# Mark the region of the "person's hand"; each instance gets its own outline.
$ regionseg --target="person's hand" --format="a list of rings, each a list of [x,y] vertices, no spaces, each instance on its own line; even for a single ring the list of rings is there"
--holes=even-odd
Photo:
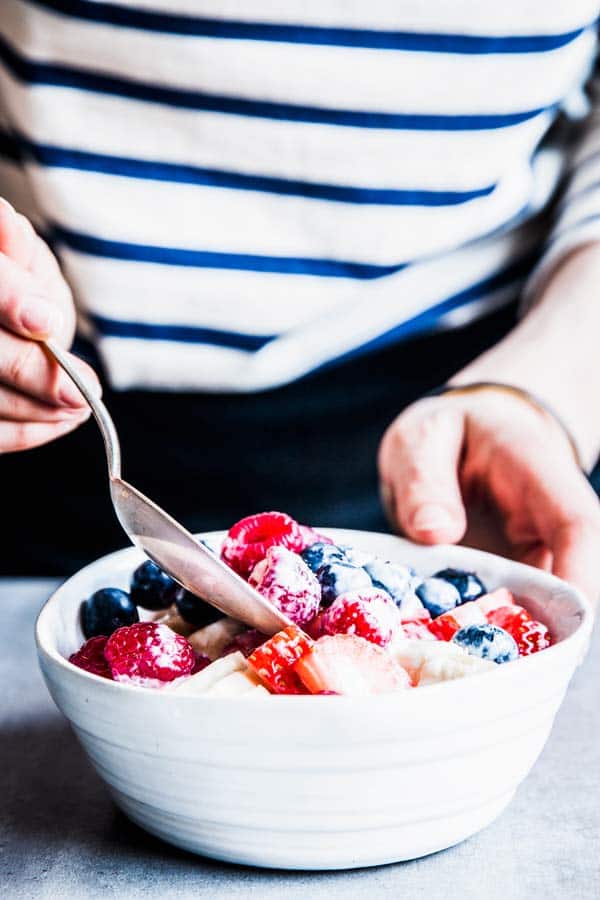
[[[497,514],[506,544],[504,548],[513,558],[548,570],[580,587],[594,603],[600,595],[600,503],[577,464],[567,438],[555,420],[520,397],[489,391],[424,399],[408,407],[390,426],[380,446],[379,465],[384,504],[393,523],[409,538],[427,544],[460,542],[466,533],[470,507],[484,503]]]
[[[67,348],[71,343],[75,327],[75,312],[70,291],[61,273],[56,259],[25,217],[17,213],[6,201],[0,200],[0,452],[23,450],[46,443],[73,430],[89,416],[89,408],[78,390],[36,340],[51,337]],[[100,386],[93,370],[82,361],[71,357],[90,384],[100,392]]]

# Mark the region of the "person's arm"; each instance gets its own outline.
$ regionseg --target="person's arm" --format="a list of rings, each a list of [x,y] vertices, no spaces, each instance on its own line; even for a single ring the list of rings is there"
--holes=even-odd
[[[465,536],[470,509],[483,503],[499,515],[506,551],[515,558],[551,570],[582,588],[594,602],[600,595],[600,503],[576,462],[569,440],[555,418],[520,397],[494,390],[426,398],[412,405],[397,418],[383,438],[379,458],[382,489],[390,515],[408,537],[425,543],[458,542]],[[600,451],[600,243],[575,250],[555,269],[542,294],[527,316],[505,339],[454,376],[453,385],[492,381],[515,385],[530,391],[555,410],[573,434],[589,469]]]
[[[5,201],[0,198],[0,453],[28,449],[48,442],[73,430],[89,416],[89,409],[78,390],[37,342],[51,336],[67,348],[71,343],[75,328],[75,311],[70,290],[61,273],[56,259],[25,217],[19,214]],[[100,386],[93,370],[82,361],[73,356],[72,361],[100,393]]]
[[[408,536],[423,543],[460,542],[469,527],[471,541],[475,510],[485,507],[500,526],[503,550],[516,558],[548,569],[580,586],[595,602],[600,596],[600,503],[576,461],[572,446],[557,419],[521,396],[494,389],[465,393],[451,393],[420,400],[404,411],[388,429],[380,447],[379,464],[383,498],[392,521]],[[563,195],[545,251],[525,290],[527,312],[516,328],[500,342],[456,374],[450,383],[457,386],[483,382],[498,382],[523,388],[552,410],[571,433],[586,471],[590,470],[600,454],[600,82],[590,82],[591,111],[569,164]]]
[[[579,450],[584,469],[590,471],[600,455],[600,242],[573,250],[554,271],[541,296],[518,325],[501,342],[468,365],[450,381],[454,386],[477,382],[496,381],[515,385],[529,391],[553,409],[571,433]]]

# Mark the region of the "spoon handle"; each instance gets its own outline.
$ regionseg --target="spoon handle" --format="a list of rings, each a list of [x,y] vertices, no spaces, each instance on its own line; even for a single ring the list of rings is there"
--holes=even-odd
[[[291,620],[250,586],[172,517],[134,487],[121,479],[121,459],[120,446],[115,426],[105,406],[72,364],[67,353],[51,339],[42,343],[48,352],[71,378],[89,404],[103,437],[108,465],[111,497],[118,520],[131,541],[142,550],[181,585],[225,614],[270,635],[292,624]]]
[[[41,343],[54,359],[72,380],[80,391],[90,407],[101,432],[104,442],[110,479],[121,477],[121,453],[119,441],[116,429],[110,414],[101,400],[91,389],[86,381],[72,364],[66,351],[49,338]]]

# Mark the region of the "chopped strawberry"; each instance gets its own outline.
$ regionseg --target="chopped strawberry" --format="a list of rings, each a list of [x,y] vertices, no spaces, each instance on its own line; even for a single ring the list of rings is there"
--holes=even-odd
[[[299,527],[303,542],[299,552],[301,552],[316,543],[327,544],[333,544],[333,540],[317,532],[309,526],[303,525],[299,525]]]
[[[491,611],[502,608],[511,606],[515,604],[515,600],[513,595],[507,588],[499,588],[494,591],[481,596],[475,601],[485,615],[488,615]]]
[[[322,634],[354,634],[380,646],[386,646],[396,633],[403,631],[397,606],[388,594],[375,588],[356,591],[350,591],[340,594],[328,608],[322,613],[320,626]]]
[[[532,620],[522,624],[515,628],[511,633],[519,648],[519,652],[521,656],[527,656],[540,651],[549,647],[552,642],[548,628],[544,624],[537,620]]]
[[[431,616],[427,619],[421,618],[402,621],[402,628],[404,632],[404,636],[409,639],[426,640],[438,640],[429,627],[431,620]]]
[[[519,605],[514,604],[511,606],[504,606],[490,610],[487,614],[487,618],[489,623],[497,625],[507,630],[514,624],[522,624],[533,619],[526,609]]]
[[[448,641],[451,640],[455,633],[462,628],[474,624],[483,624],[487,622],[486,617],[478,605],[476,601],[469,601],[437,617],[430,622],[428,626],[429,630],[440,640]]]
[[[248,658],[248,663],[269,689],[276,693],[285,694],[302,694],[307,692],[293,667],[302,657],[310,651],[313,644],[312,640],[298,628],[293,625],[276,634],[255,650]]]
[[[519,648],[520,655],[525,656],[547,648],[551,643],[548,628],[542,623],[533,619],[529,613],[521,606],[515,604],[511,607],[505,607],[493,610],[488,615],[488,621],[505,629],[515,640]]]
[[[269,548],[275,546],[281,546],[298,554],[303,547],[303,538],[298,523],[288,515],[280,512],[266,512],[244,518],[233,525],[223,543],[221,554],[222,558],[228,565],[242,576],[247,577],[255,566],[265,557]]]
[[[327,692],[350,695],[368,695],[401,691],[411,686],[410,676],[384,649],[355,635],[346,634],[321,637],[313,646],[309,653],[302,656],[295,666],[295,671],[311,694],[319,694]]]

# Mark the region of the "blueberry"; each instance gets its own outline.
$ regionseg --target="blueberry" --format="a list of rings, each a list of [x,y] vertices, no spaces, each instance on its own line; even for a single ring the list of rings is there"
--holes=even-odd
[[[434,618],[452,609],[461,604],[461,596],[454,584],[441,578],[436,577],[432,577],[424,580],[416,589],[416,593],[419,598],[425,607]]]
[[[366,567],[366,565],[376,559],[374,555],[348,545],[344,545],[340,548],[343,552],[346,560],[352,564],[359,567]]]
[[[434,578],[440,578],[454,585],[460,594],[461,603],[474,600],[487,593],[487,589],[479,578],[475,573],[459,569],[447,568],[435,574]]]
[[[327,607],[331,605],[338,595],[350,591],[358,591],[372,587],[371,579],[365,570],[347,563],[335,560],[322,566],[316,573],[322,589],[322,606]]]
[[[519,652],[517,644],[513,637],[503,628],[490,624],[483,624],[479,625],[472,625],[464,627],[457,632],[452,639],[453,642],[462,647],[471,655],[500,664],[508,662],[518,658]]]
[[[414,573],[412,569],[398,564],[394,564],[380,559],[375,558],[363,566],[370,578],[373,586],[387,592],[399,608],[410,599],[414,599]]]
[[[181,617],[187,622],[199,628],[202,628],[224,617],[224,614],[205,601],[186,590],[175,600],[177,609]]]
[[[346,558],[343,550],[335,545],[322,542],[316,542],[302,551],[300,555],[311,571],[315,573],[324,565],[334,561],[345,562]]]
[[[170,606],[183,594],[184,589],[151,560],[146,560],[136,569],[132,577],[130,589],[130,597],[135,604],[143,608],[151,610],[160,610]]]
[[[86,639],[98,636],[109,636],[120,627],[130,625],[139,621],[138,611],[135,604],[124,590],[113,588],[104,588],[97,591],[82,603],[80,612],[82,629]]]

